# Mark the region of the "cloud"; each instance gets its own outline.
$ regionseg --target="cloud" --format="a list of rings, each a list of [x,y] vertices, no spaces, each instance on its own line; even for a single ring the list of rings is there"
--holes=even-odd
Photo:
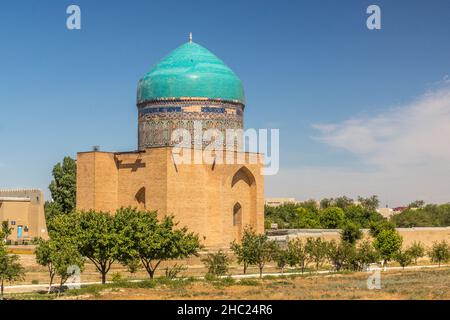
[[[321,125],[315,125],[314,128],[318,129],[320,134],[316,139],[333,147],[345,149],[362,160],[365,164],[375,166],[381,169],[400,169],[404,167],[424,168],[429,169],[433,168],[436,164],[450,166],[450,87],[432,92],[428,92],[418,99],[407,105],[391,109],[371,117],[366,116],[352,119],[337,124],[327,125],[326,129]]]
[[[297,176],[299,181],[305,181],[302,186],[291,185],[304,197],[320,197],[346,194],[351,196],[377,194],[387,203],[398,205],[417,199],[433,202],[450,202],[450,85],[447,77],[441,81],[442,87],[426,93],[408,104],[395,107],[371,116],[356,116],[339,123],[316,124],[312,126],[317,130],[317,135],[312,138],[333,148],[345,150],[361,163],[361,169],[345,169],[337,167],[312,167],[286,170],[273,180],[277,185],[288,184],[289,177]]]

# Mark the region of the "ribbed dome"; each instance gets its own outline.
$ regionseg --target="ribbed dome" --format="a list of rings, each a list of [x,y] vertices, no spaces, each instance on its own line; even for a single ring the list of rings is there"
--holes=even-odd
[[[219,99],[239,102],[245,104],[245,98],[242,84],[240,80],[231,69],[224,64],[224,62],[204,47],[192,42],[189,42],[180,46],[163,59],[148,73],[138,82],[137,103],[139,104],[146,101],[175,98],[200,98]]]

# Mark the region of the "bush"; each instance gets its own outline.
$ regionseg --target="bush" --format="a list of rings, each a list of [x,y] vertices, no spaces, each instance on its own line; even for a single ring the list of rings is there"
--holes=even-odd
[[[414,242],[407,250],[408,253],[414,261],[414,264],[417,264],[417,259],[423,257],[425,254],[425,249],[423,245],[419,242],[414,241]]]
[[[217,277],[225,275],[228,273],[229,263],[230,265],[230,260],[226,254],[221,250],[217,251],[219,252],[213,253],[209,253],[203,258],[201,260],[204,264],[208,271],[207,272],[207,276]]]
[[[394,256],[395,261],[397,261],[403,269],[412,263],[412,258],[409,252],[407,251],[405,251],[399,250]]]
[[[180,273],[188,269],[187,268],[187,267],[182,265],[176,264],[170,267],[166,267],[165,272],[165,278],[169,279],[173,279],[177,278]]]
[[[431,258],[432,262],[437,262],[440,268],[441,263],[450,261],[450,248],[448,244],[444,239],[443,241],[439,242],[434,242],[430,251],[429,254]]]

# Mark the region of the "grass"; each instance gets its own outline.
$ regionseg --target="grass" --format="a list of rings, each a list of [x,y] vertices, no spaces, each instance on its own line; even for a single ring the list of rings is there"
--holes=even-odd
[[[298,275],[287,275],[280,277],[266,277],[262,279],[242,279],[238,280],[230,277],[201,279],[188,278],[172,280],[164,277],[133,282],[121,280],[103,285],[89,285],[76,289],[69,290],[60,294],[32,293],[8,294],[7,298],[32,300],[53,299],[152,299],[352,299],[450,299],[450,267],[438,269],[406,270],[390,271],[381,273],[381,290],[368,290],[366,282],[370,273],[361,272],[357,273],[312,274]]]

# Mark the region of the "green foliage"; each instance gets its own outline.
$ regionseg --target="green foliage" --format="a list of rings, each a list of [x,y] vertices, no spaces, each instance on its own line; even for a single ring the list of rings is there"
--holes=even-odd
[[[11,235],[12,229],[13,228],[9,227],[9,221],[7,220],[1,222],[0,235],[0,240],[1,242],[5,241],[6,242],[8,241],[8,237]]]
[[[362,237],[362,232],[358,224],[348,221],[347,222],[343,224],[340,234],[341,238],[342,241],[350,244],[353,245]]]
[[[450,226],[450,204],[446,204],[438,205],[430,204],[424,205],[422,201],[417,201],[409,205],[408,209],[407,209],[400,213],[396,214],[391,217],[391,221],[398,227],[443,227]]]
[[[256,262],[254,259],[253,250],[254,244],[256,240],[255,234],[250,226],[246,226],[243,233],[243,236],[240,243],[236,241],[233,241],[230,246],[231,249],[234,253],[237,259],[237,263],[243,265],[243,273],[246,274],[248,266],[256,264]]]
[[[450,259],[450,247],[448,243],[444,240],[440,242],[434,242],[431,249],[429,253],[430,259],[431,257],[432,262],[437,262],[440,266],[444,261],[444,263],[449,261]]]
[[[318,236],[317,238],[307,238],[305,246],[305,249],[311,261],[315,264],[316,269],[317,271],[324,262],[327,256],[328,252],[328,243]]]
[[[55,165],[52,171],[53,179],[49,185],[49,189],[53,200],[61,211],[61,213],[68,213],[72,212],[75,208],[76,204],[76,161],[70,157],[64,157],[63,162]]]
[[[366,240],[364,240],[358,245],[356,250],[356,254],[352,263],[353,265],[353,269],[356,270],[364,270],[364,268],[373,263],[377,263],[380,258],[380,254],[379,253],[374,247],[372,243]]]
[[[81,212],[76,214],[77,218],[76,220],[77,224],[76,228],[79,232],[77,237],[79,250],[82,255],[90,260],[96,267],[102,278],[102,284],[106,283],[106,276],[110,269],[112,264],[120,257],[122,247],[120,246],[119,235],[116,228],[114,216],[107,213],[92,211],[88,211],[86,212]]]
[[[414,241],[414,242],[407,250],[408,253],[413,260],[414,260],[414,264],[417,264],[417,260],[425,255],[425,247],[419,242]]]
[[[375,211],[379,206],[380,202],[378,198],[378,196],[374,195],[368,198],[360,197],[358,197],[358,201],[364,209],[371,211]]]
[[[118,245],[121,249],[119,260],[125,264],[133,259],[139,259],[151,278],[153,278],[156,270],[162,261],[168,260],[185,258],[191,255],[197,255],[198,251],[201,247],[198,236],[194,233],[188,232],[187,228],[177,228],[172,216],[165,216],[159,222],[156,212],[140,211],[130,208],[123,208],[118,210],[115,216],[115,223],[118,236]]]
[[[305,208],[298,208],[294,210],[296,210],[297,216],[298,216],[296,221],[294,220],[291,224],[292,226],[296,228],[307,229],[311,229],[320,228],[321,226],[320,222],[318,218],[318,213],[312,211]]]
[[[348,268],[352,260],[355,255],[355,247],[348,242],[344,241],[337,242],[333,240],[327,244],[327,256],[330,262],[338,273],[342,268]]]
[[[289,265],[292,260],[290,250],[289,252],[288,248],[279,248],[275,255],[275,260],[277,264],[277,266],[281,271],[283,273],[286,266]]]
[[[229,257],[221,250],[217,252],[213,253],[209,253],[204,257],[201,260],[204,264],[207,269],[207,276],[218,277],[226,275],[228,272],[230,261]]]
[[[187,267],[183,265],[175,263],[173,266],[169,267],[169,266],[165,268],[165,278],[168,279],[172,280],[177,278],[180,274],[182,272],[188,269],[187,268]]]
[[[403,250],[399,249],[394,255],[394,259],[399,263],[402,268],[404,268],[412,263],[412,258],[410,254],[407,250]]]
[[[395,258],[395,254],[401,249],[403,239],[396,230],[388,229],[384,229],[378,233],[375,239],[373,244],[375,248],[379,251],[381,257],[384,261],[386,263],[391,260]]]
[[[3,242],[0,242],[0,300],[2,300],[4,295],[4,282],[6,281],[11,282],[20,280],[24,278],[24,269],[19,262],[19,257],[16,255],[8,254],[4,245]]]
[[[297,266],[301,268],[301,270],[302,274],[305,270],[309,261],[310,257],[306,246],[301,239],[297,238],[297,239],[290,240],[287,245],[287,249],[289,257],[289,258],[288,262],[291,267],[297,267]]]
[[[390,230],[394,231],[395,230],[395,226],[392,222],[385,220],[381,220],[379,221],[374,221],[369,224],[369,231],[371,236],[373,237],[377,237],[380,232],[384,230]]]
[[[344,196],[343,197],[322,199],[319,206],[316,201],[310,200],[299,203],[288,203],[275,207],[265,206],[265,224],[266,228],[270,228],[271,223],[277,223],[280,228],[299,228],[304,229],[311,228],[338,228],[348,221],[356,224],[363,228],[368,228],[370,223],[384,220],[383,216],[376,211],[379,204],[378,196],[374,196],[367,198],[357,197],[360,204],[356,204],[353,200]],[[341,213],[344,212],[344,217]]]
[[[264,234],[257,234],[252,228],[247,226],[244,231],[244,234],[240,244],[235,241],[231,244],[231,248],[236,255],[238,263],[244,263],[244,274],[248,265],[257,265],[259,269],[261,279],[262,277],[262,272],[264,267],[267,262],[275,260],[279,248],[275,241],[269,241],[268,236]]]
[[[341,208],[337,207],[329,207],[321,211],[319,216],[319,220],[322,227],[329,229],[333,229],[340,228],[343,224],[345,220],[345,214],[343,210]]]

